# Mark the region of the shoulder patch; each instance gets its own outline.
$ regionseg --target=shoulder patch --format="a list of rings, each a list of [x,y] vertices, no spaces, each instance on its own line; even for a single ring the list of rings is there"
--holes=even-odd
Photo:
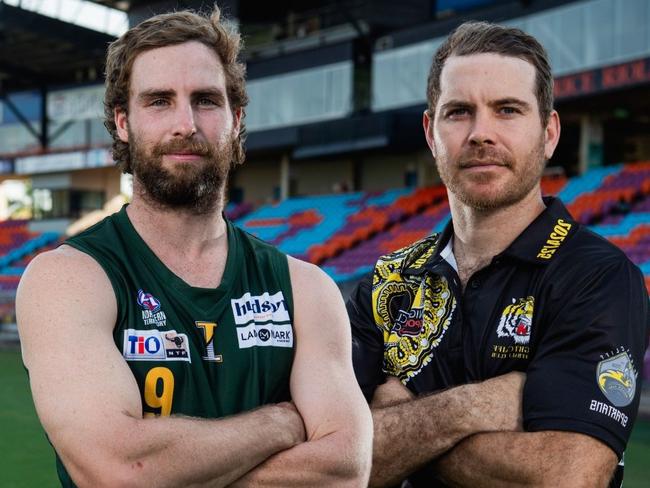
[[[616,407],[624,407],[630,404],[634,397],[636,389],[636,380],[630,358],[627,352],[623,352],[615,356],[603,360],[598,363],[597,370],[597,380],[599,388],[608,400]]]

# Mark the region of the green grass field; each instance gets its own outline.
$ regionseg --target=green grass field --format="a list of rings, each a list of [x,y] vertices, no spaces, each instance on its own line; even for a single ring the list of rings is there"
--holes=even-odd
[[[0,351],[0,488],[35,488],[59,486],[56,477],[53,454],[37,418],[32,402],[27,379],[18,352]],[[637,422],[626,455],[626,465],[625,488],[645,488],[649,486],[650,476],[650,422]]]

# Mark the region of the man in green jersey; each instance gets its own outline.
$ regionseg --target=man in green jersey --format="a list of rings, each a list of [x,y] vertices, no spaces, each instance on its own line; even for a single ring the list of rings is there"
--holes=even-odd
[[[63,486],[366,486],[370,469],[372,420],[352,372],[350,335],[344,305],[335,284],[315,266],[288,257],[233,226],[222,217],[226,179],[232,164],[242,163],[243,110],[247,102],[243,65],[237,61],[239,37],[215,9],[209,18],[186,12],[156,16],[129,30],[108,49],[106,85],[106,124],[114,139],[114,157],[123,171],[134,173],[133,203],[56,249],[38,256],[26,271],[18,291],[17,312],[24,357],[38,414],[57,454],[59,475]]]

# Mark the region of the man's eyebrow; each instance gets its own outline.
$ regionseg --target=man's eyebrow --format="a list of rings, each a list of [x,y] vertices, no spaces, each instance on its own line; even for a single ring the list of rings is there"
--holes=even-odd
[[[454,99],[453,99],[441,105],[441,110],[446,110],[450,108],[471,108],[475,106],[474,104],[466,101]]]
[[[143,101],[145,101],[157,98],[169,98],[175,96],[175,91],[170,89],[150,89],[142,92],[138,94],[137,99]]]
[[[159,98],[172,98],[176,95],[176,91],[172,89],[158,89],[154,88],[143,91],[137,95],[137,100],[144,102]],[[209,97],[217,99],[217,101],[222,101],[225,99],[225,95],[222,89],[218,88],[207,87],[205,88],[201,88],[193,91],[191,95],[193,99],[204,97]]]
[[[517,106],[525,110],[531,110],[531,105],[527,102],[523,100],[513,97],[508,97],[506,98],[498,99],[490,102],[489,106],[497,107],[507,105],[512,105]]]
[[[225,95],[222,89],[216,88],[202,88],[196,90],[192,92],[192,98],[209,97],[216,98],[220,100],[225,99]]]

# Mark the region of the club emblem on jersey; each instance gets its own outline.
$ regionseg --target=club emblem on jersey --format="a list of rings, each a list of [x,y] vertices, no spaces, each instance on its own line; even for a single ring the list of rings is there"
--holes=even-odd
[[[598,363],[597,372],[597,381],[600,389],[608,400],[616,407],[624,407],[630,404],[633,400],[636,389],[636,376],[632,366],[630,358],[627,352],[623,352],[615,356],[603,360]]]
[[[160,302],[151,294],[147,293],[140,289],[138,292],[137,302],[143,309],[154,313],[159,311],[161,306]]]
[[[505,307],[502,313],[497,329],[497,333],[498,337],[512,337],[516,345],[528,345],[530,338],[534,305],[534,297],[530,296],[517,300],[513,299],[511,304]]]
[[[140,289],[138,290],[137,301],[138,305],[142,308],[142,317],[144,325],[154,325],[157,327],[166,327],[166,315],[161,309],[161,302],[151,294]]]
[[[203,360],[212,362],[216,362],[220,363],[223,362],[223,358],[221,354],[215,354],[214,349],[214,334],[217,324],[213,322],[195,321],[196,328],[197,327],[203,331],[204,340],[206,347],[206,354],[202,358]]]

